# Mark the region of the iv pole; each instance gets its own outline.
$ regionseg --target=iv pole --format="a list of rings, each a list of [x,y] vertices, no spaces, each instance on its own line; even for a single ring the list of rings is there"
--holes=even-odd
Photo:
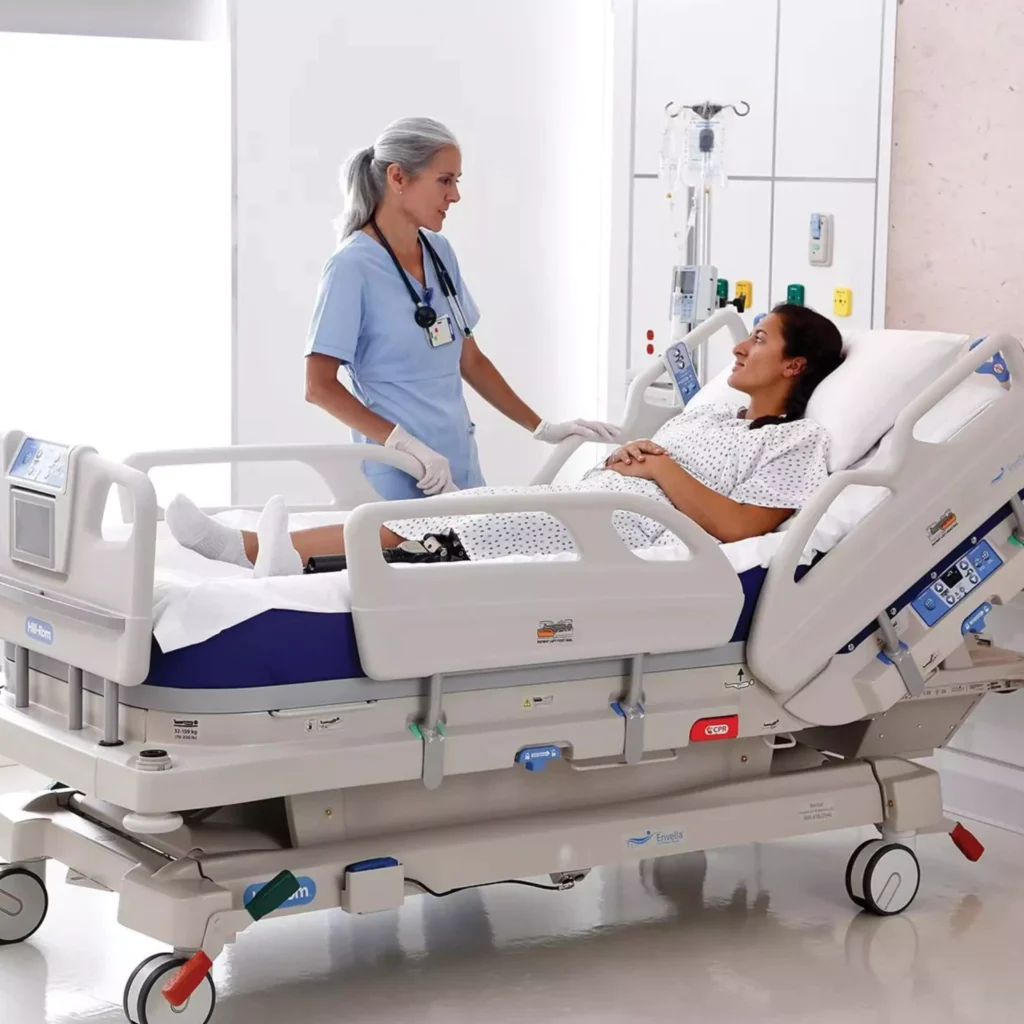
[[[669,119],[676,119],[685,109],[698,117],[698,146],[700,161],[697,184],[688,186],[688,207],[691,212],[686,241],[686,266],[673,267],[672,295],[682,292],[683,274],[694,269],[711,270],[712,200],[716,134],[714,119],[724,110],[731,110],[739,117],[746,117],[750,111],[750,104],[742,100],[739,108],[732,104],[716,104],[706,101],[692,106],[680,105],[672,111],[673,103],[666,104],[665,111]],[[706,383],[706,361],[704,348],[692,354],[693,368],[700,386]],[[673,327],[684,328],[679,335],[673,329],[673,339],[694,329],[705,317],[695,312],[690,319],[683,320]]]

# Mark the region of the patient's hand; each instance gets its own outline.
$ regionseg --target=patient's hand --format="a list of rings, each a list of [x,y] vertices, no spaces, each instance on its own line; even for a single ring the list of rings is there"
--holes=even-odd
[[[608,464],[606,468],[625,476],[633,477],[650,480],[657,480],[667,466],[676,464],[668,454],[655,454],[647,453],[643,460],[635,459],[627,463],[622,461]]]
[[[622,446],[609,456],[605,464],[606,468],[618,468],[620,464],[629,465],[635,462],[643,463],[646,456],[662,456],[666,454],[665,450],[651,440],[638,440]]]

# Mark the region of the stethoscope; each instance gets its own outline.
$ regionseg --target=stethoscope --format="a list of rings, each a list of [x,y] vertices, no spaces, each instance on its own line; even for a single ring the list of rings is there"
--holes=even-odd
[[[454,284],[443,262],[423,233],[419,231],[419,238],[433,265],[442,291],[448,303],[457,327],[467,339],[472,333],[465,315],[457,296]],[[427,331],[437,322],[438,317],[436,311],[425,299],[420,297],[389,243],[377,225],[375,219],[371,219],[370,225],[379,240],[388,253],[399,273],[416,307],[414,317],[416,324]]]

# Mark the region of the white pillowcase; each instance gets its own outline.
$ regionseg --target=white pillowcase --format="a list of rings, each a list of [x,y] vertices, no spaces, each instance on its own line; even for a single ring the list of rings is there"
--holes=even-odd
[[[824,427],[831,440],[827,468],[832,472],[847,468],[863,456],[891,428],[902,409],[951,366],[969,340],[967,335],[920,331],[867,330],[849,332],[844,339],[845,362],[814,390],[805,414]]]
[[[924,331],[883,330],[853,330],[844,335],[844,362],[816,388],[807,407],[806,416],[818,422],[830,437],[828,461],[829,473],[848,468],[865,455],[892,426],[901,410],[946,370],[967,347],[969,335]],[[721,372],[692,399],[688,407],[720,402],[740,409],[748,400],[747,395],[728,387],[731,366]]]

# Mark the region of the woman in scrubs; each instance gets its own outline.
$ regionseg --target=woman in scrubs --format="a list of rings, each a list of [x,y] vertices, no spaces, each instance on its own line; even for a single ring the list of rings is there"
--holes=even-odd
[[[410,118],[390,124],[374,145],[355,154],[343,170],[346,209],[339,223],[340,244],[323,269],[306,351],[306,398],[350,427],[355,441],[380,444],[413,455],[425,468],[418,481],[393,467],[367,461],[363,470],[375,490],[385,499],[400,499],[484,485],[471,421],[463,393],[463,380],[494,407],[542,441],[555,444],[574,434],[590,440],[614,442],[616,427],[587,419],[551,424],[524,403],[480,349],[472,333],[481,315],[463,280],[453,247],[440,233],[450,206],[460,200],[461,155],[455,138],[445,127],[430,119]],[[338,380],[338,369],[344,364],[352,382],[352,392]]]

